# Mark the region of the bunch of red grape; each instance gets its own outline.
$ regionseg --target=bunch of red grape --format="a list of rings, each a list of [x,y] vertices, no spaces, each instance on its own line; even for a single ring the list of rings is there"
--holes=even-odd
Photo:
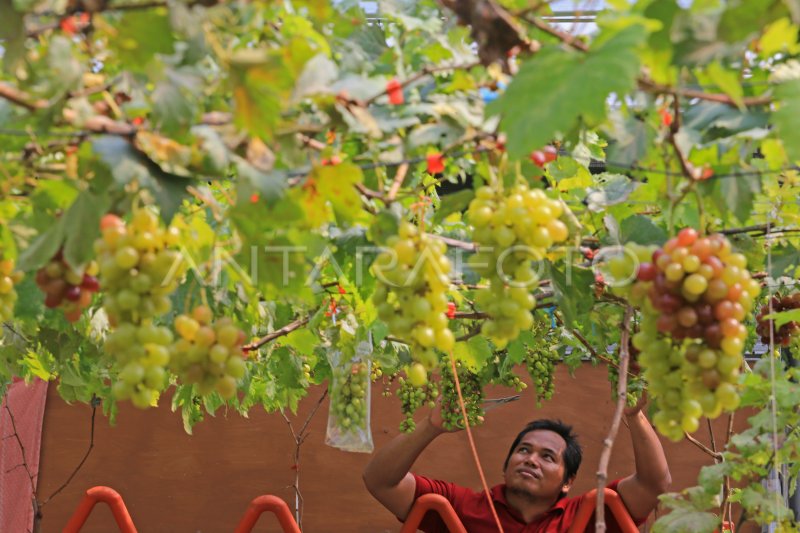
[[[675,440],[696,429],[701,413],[713,419],[724,409],[731,410],[738,406],[739,398],[736,385],[742,360],[742,352],[747,331],[742,322],[760,291],[760,284],[749,276],[744,255],[733,251],[729,242],[722,234],[700,237],[694,229],[686,228],[654,252],[650,263],[641,263],[637,270],[637,281],[631,289],[631,300],[640,304],[643,314],[640,331],[632,337],[634,346],[641,351],[639,359],[659,411],[653,421],[661,433]]]
[[[448,326],[449,322],[446,313],[448,306],[447,291],[450,285],[449,273],[452,265],[445,254],[446,246],[443,242],[423,233],[410,222],[401,222],[398,234],[387,239],[388,249],[379,254],[372,267],[378,281],[373,297],[379,318],[387,324],[391,333],[409,343],[411,356],[426,371],[436,367],[439,360],[434,348],[448,353],[455,345],[455,338]]]
[[[533,323],[532,310],[537,302],[531,293],[538,285],[538,278],[531,265],[532,260],[541,260],[553,244],[565,241],[568,237],[568,228],[559,218],[563,212],[563,204],[559,201],[548,198],[542,190],[529,188],[525,183],[514,186],[507,194],[502,189],[485,186],[476,191],[476,197],[470,204],[467,215],[473,227],[473,240],[478,246],[478,252],[470,258],[470,266],[477,273],[489,280],[489,288],[476,290],[475,303],[490,316],[482,325],[482,333],[500,349],[510,341],[517,337],[520,331],[529,329]]]
[[[230,399],[236,394],[237,380],[244,376],[246,369],[242,348],[245,338],[244,332],[233,324],[231,318],[225,317],[214,320],[212,312],[207,306],[198,306],[192,312],[191,316],[184,314],[179,315],[175,318],[174,327],[180,337],[172,346],[171,367],[183,382],[196,384],[199,395],[206,395],[215,390],[225,399]]]
[[[783,296],[773,296],[771,302],[771,311],[769,305],[765,305],[756,316],[757,323],[756,332],[760,337],[762,342],[766,344],[770,344],[770,330],[772,330],[772,341],[777,345],[788,346],[794,338],[800,335],[800,324],[796,321],[791,321],[784,324],[776,330],[773,319],[766,319],[765,316],[771,313],[786,311],[800,308],[800,292],[795,294]]]
[[[98,291],[100,286],[97,278],[98,268],[96,261],[90,261],[84,270],[72,267],[66,262],[60,250],[48,264],[37,271],[35,280],[39,288],[46,294],[45,305],[49,308],[62,307],[66,319],[70,322],[74,322],[78,320],[85,309],[91,304],[92,294]]]
[[[18,296],[14,286],[22,280],[24,276],[22,272],[15,270],[15,262],[10,259],[3,259],[2,249],[0,252],[0,322],[12,318],[15,304]]]

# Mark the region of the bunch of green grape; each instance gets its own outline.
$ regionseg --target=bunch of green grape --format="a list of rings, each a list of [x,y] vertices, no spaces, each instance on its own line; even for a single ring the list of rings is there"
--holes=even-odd
[[[101,222],[102,237],[95,242],[95,249],[98,259],[101,287],[104,292],[103,305],[112,327],[128,322],[136,324],[167,313],[171,310],[170,294],[176,289],[183,272],[182,262],[177,247],[179,236],[175,228],[163,229],[159,224],[157,215],[148,209],[140,208],[134,212],[132,222],[126,225],[123,220],[112,214],[104,216]]]
[[[160,228],[157,215],[146,208],[135,209],[130,225],[111,213],[101,219],[101,236],[94,245],[98,258],[100,285],[104,292],[103,303],[111,328],[103,349],[116,360],[120,373],[111,390],[117,400],[130,399],[135,406],[145,408],[153,405],[166,384],[165,376],[171,355],[172,332],[168,329],[154,324],[154,318],[171,310],[170,294],[175,290],[183,272],[179,254],[175,248],[178,238],[177,231]]]
[[[479,375],[468,368],[465,364],[457,360],[456,368],[468,420],[470,427],[482,424],[484,411],[482,405],[484,397],[482,383]],[[449,360],[445,359],[440,366],[441,378],[441,410],[444,428],[448,430],[465,429],[463,415],[460,407],[458,395]]]
[[[518,377],[511,372],[509,372],[504,376],[500,378],[493,380],[493,384],[494,383],[508,387],[513,388],[516,392],[520,392],[527,388],[527,384]]]
[[[555,366],[559,359],[559,354],[544,342],[526,346],[526,353],[524,362],[527,370],[533,381],[536,392],[537,401],[543,401],[550,400],[554,392],[555,384],[554,376]]]
[[[214,320],[212,312],[207,306],[197,306],[190,315],[182,314],[175,317],[174,326],[180,338],[172,345],[172,368],[183,382],[196,384],[199,395],[206,395],[215,390],[225,399],[230,399],[236,394],[237,381],[244,376],[246,369],[242,348],[245,338],[244,332],[233,324],[230,318],[224,317]]]
[[[432,408],[435,407],[435,401],[439,394],[438,388],[435,383],[429,382],[420,387],[417,387],[401,377],[399,379],[399,386],[396,393],[401,402],[401,411],[404,415],[404,419],[400,424],[399,428],[401,432],[409,433],[413,432],[416,426],[413,417],[414,413],[421,407],[426,405]]]
[[[104,350],[114,358],[120,370],[117,379],[112,386],[112,394],[118,400],[131,400],[134,406],[144,409],[153,405],[166,385],[167,368],[170,358],[170,349],[173,338],[172,332],[167,327],[154,325],[151,320],[141,324],[126,322],[120,324],[107,335],[104,344]]]
[[[364,428],[367,421],[367,389],[370,385],[368,365],[363,362],[356,362],[343,365],[333,370],[333,381],[335,385],[332,391],[331,408],[339,427],[345,432],[349,431],[356,432]]]
[[[21,281],[25,275],[20,271],[15,270],[15,262],[10,259],[3,259],[2,249],[0,251],[0,321],[8,320],[12,318],[14,309],[18,296],[14,286]]]
[[[724,410],[734,410],[740,402],[737,384],[747,330],[743,322],[760,290],[760,284],[751,278],[744,255],[733,251],[729,242],[722,234],[700,237],[694,229],[685,228],[654,252],[650,261],[638,264],[637,281],[630,289],[631,300],[640,304],[643,314],[639,332],[633,336],[633,345],[641,351],[639,359],[658,411],[653,420],[659,432],[674,440],[682,439],[684,431],[691,432],[697,429],[701,414],[714,419]]]
[[[532,309],[537,305],[532,293],[538,283],[538,277],[532,267],[531,261],[543,259],[548,249],[554,244],[565,241],[569,235],[567,226],[559,218],[563,213],[563,204],[559,201],[548,198],[542,190],[529,188],[527,184],[522,183],[513,187],[507,194],[499,188],[485,186],[478,189],[475,198],[470,204],[467,215],[473,227],[473,240],[478,246],[478,252],[470,258],[470,267],[489,281],[489,288],[476,290],[475,301],[479,309],[487,313],[490,318],[483,323],[481,332],[501,349],[511,340],[517,337],[520,331],[529,329],[533,323]]]
[[[408,342],[412,359],[427,371],[436,367],[438,360],[435,348],[449,354],[455,343],[455,337],[449,328],[446,314],[448,301],[447,292],[450,286],[449,273],[452,265],[445,254],[446,246],[443,242],[423,233],[410,222],[402,222],[399,226],[398,235],[390,237],[387,241],[388,249],[379,254],[372,267],[379,282],[372,297],[380,319],[388,325],[391,334]]]

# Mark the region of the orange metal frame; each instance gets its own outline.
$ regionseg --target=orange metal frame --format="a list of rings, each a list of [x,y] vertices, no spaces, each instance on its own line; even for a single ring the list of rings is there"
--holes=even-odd
[[[286,503],[281,499],[273,495],[263,495],[252,500],[242,519],[236,528],[235,533],[250,533],[255,525],[261,514],[268,512],[275,514],[284,533],[301,533],[301,532],[290,511]]]
[[[440,515],[451,533],[467,533],[466,530],[458,517],[449,501],[443,496],[436,494],[426,494],[419,497],[414,504],[408,516],[405,521],[400,533],[412,533],[416,532],[418,527],[421,523],[423,518],[428,511],[435,511]]]
[[[64,529],[62,533],[78,533],[86,522],[94,507],[99,502],[104,502],[109,506],[119,529],[120,533],[137,533],[136,528],[130,516],[122,498],[115,490],[104,486],[97,486],[87,490],[81,502]]]
[[[638,528],[631,518],[621,499],[617,493],[605,487],[604,492],[604,503],[611,511],[619,526],[622,533],[638,533]],[[597,489],[593,489],[584,496],[575,518],[570,528],[568,533],[582,533],[586,528],[592,515],[595,510],[597,498]]]
[[[441,495],[433,494],[426,494],[417,499],[408,516],[402,528],[400,533],[415,533],[425,514],[429,511],[435,511],[440,515],[451,533],[466,533],[466,530],[448,500]],[[638,533],[638,529],[617,493],[609,489],[604,489],[605,504],[611,511],[621,529],[621,533]],[[575,518],[568,533],[582,533],[586,528],[595,509],[598,490],[594,489],[585,495],[581,503]]]

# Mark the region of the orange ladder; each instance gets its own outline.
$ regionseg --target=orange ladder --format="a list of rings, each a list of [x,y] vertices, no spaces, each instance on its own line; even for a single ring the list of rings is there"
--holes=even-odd
[[[273,495],[262,495],[252,500],[242,519],[236,528],[235,533],[250,533],[255,525],[259,517],[265,512],[271,512],[275,515],[284,533],[301,533],[300,529],[293,517],[286,503],[281,499]]]
[[[137,530],[119,493],[109,487],[101,486],[96,486],[87,490],[82,500],[76,510],[61,533],[78,533],[86,522],[94,507],[99,502],[106,503],[110,508],[119,529],[120,533],[137,533]]]

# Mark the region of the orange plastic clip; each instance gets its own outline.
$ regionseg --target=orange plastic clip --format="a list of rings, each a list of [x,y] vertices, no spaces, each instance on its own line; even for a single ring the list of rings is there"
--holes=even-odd
[[[412,533],[416,532],[424,517],[428,511],[435,511],[441,516],[450,533],[468,533],[458,517],[449,501],[443,496],[436,494],[426,494],[419,497],[415,502],[408,516],[405,521],[400,533]]]
[[[286,503],[281,499],[273,495],[263,495],[252,500],[242,519],[236,528],[235,533],[250,533],[255,525],[259,517],[265,512],[271,512],[275,515],[284,533],[301,533],[301,532],[290,511]]]
[[[91,513],[95,505],[99,502],[104,502],[109,506],[119,529],[120,533],[137,533],[136,528],[130,516],[122,498],[115,490],[104,486],[96,486],[87,490],[83,499],[65,527],[62,533],[76,533],[80,531]]]

